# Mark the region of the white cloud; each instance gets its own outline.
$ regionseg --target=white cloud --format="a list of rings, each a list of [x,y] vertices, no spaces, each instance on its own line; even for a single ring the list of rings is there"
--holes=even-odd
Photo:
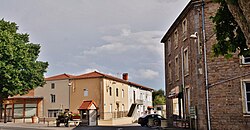
[[[153,80],[159,77],[159,72],[149,69],[141,69],[138,71],[138,75],[141,76],[136,78],[147,80]]]
[[[163,45],[159,43],[160,39],[162,36],[163,32],[161,31],[147,31],[133,32],[128,28],[121,28],[120,30],[120,34],[116,35],[110,35],[101,37],[104,43],[104,44],[83,51],[83,56],[88,57],[92,55],[93,56],[97,56],[101,54],[103,55],[112,54],[116,55],[123,54],[125,53],[129,55],[131,52],[144,51],[145,53],[149,53],[158,54],[159,56],[163,54]]]
[[[160,43],[160,40],[169,26],[170,26],[183,8],[190,0],[132,0],[128,1],[124,0],[107,0],[103,1],[97,0],[80,0],[76,1],[60,0],[40,0],[39,2],[31,0],[14,1],[6,0],[2,0],[0,6],[0,15],[6,19],[17,23],[21,32],[26,32],[30,34],[30,41],[41,44],[42,48],[39,59],[45,61],[49,61],[49,67],[47,75],[54,75],[59,73],[80,74],[96,70],[102,71],[109,74],[114,74],[126,72],[130,74],[130,79],[137,83],[144,83],[149,86],[162,87],[164,83],[163,72],[163,44]]]

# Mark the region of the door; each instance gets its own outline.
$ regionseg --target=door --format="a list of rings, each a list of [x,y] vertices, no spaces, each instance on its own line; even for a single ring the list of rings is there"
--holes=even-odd
[[[96,126],[97,124],[97,110],[89,110],[89,126]]]

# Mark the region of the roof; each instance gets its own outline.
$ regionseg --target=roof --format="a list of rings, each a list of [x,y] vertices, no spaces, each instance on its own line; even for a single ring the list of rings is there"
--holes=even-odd
[[[73,79],[81,79],[98,78],[105,78],[113,80],[119,82],[127,84],[133,86],[137,87],[141,89],[146,90],[153,91],[154,89],[148,87],[132,82],[116,77],[109,75],[105,74],[95,71],[92,72],[76,76],[67,74],[62,74],[46,78],[45,80],[48,81],[56,80]]]
[[[92,100],[88,100],[90,101],[83,101],[81,105],[78,110],[84,110],[82,109],[86,110],[90,109],[90,108],[92,105],[93,103],[96,108],[97,108],[97,107],[96,103]]]
[[[130,85],[140,88],[140,89],[149,90],[151,91],[154,90],[154,89],[147,87],[144,86],[139,84],[135,83],[125,80],[124,80],[120,78],[105,74],[95,71],[93,72],[89,72],[91,73],[84,74],[77,76],[74,77],[74,79],[78,79],[93,78],[105,78],[110,79],[115,81],[124,83]]]
[[[6,100],[19,99],[43,99],[45,97],[37,96],[20,96],[16,97],[10,97],[4,99]]]
[[[168,39],[172,33],[176,28],[176,27],[181,21],[184,17],[192,8],[194,4],[199,2],[200,1],[192,0],[191,0],[183,10],[171,26],[168,30],[164,36],[161,40],[161,43],[166,43]]]
[[[60,80],[69,79],[75,77],[72,75],[67,74],[63,73],[65,74],[59,74],[61,75],[52,76],[44,79],[47,81],[58,80]]]

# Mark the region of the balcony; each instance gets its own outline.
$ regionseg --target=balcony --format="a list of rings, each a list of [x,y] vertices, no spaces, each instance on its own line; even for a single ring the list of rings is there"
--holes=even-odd
[[[138,99],[134,102],[141,105],[144,103],[143,100],[139,99]]]

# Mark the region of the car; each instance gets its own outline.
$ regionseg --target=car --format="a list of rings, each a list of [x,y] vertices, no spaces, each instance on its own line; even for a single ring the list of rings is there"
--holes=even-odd
[[[148,114],[150,115],[146,115],[138,118],[138,124],[140,124],[142,126],[160,126],[161,124],[161,120],[167,120],[165,118],[158,114]],[[149,121],[152,120],[152,122]]]

